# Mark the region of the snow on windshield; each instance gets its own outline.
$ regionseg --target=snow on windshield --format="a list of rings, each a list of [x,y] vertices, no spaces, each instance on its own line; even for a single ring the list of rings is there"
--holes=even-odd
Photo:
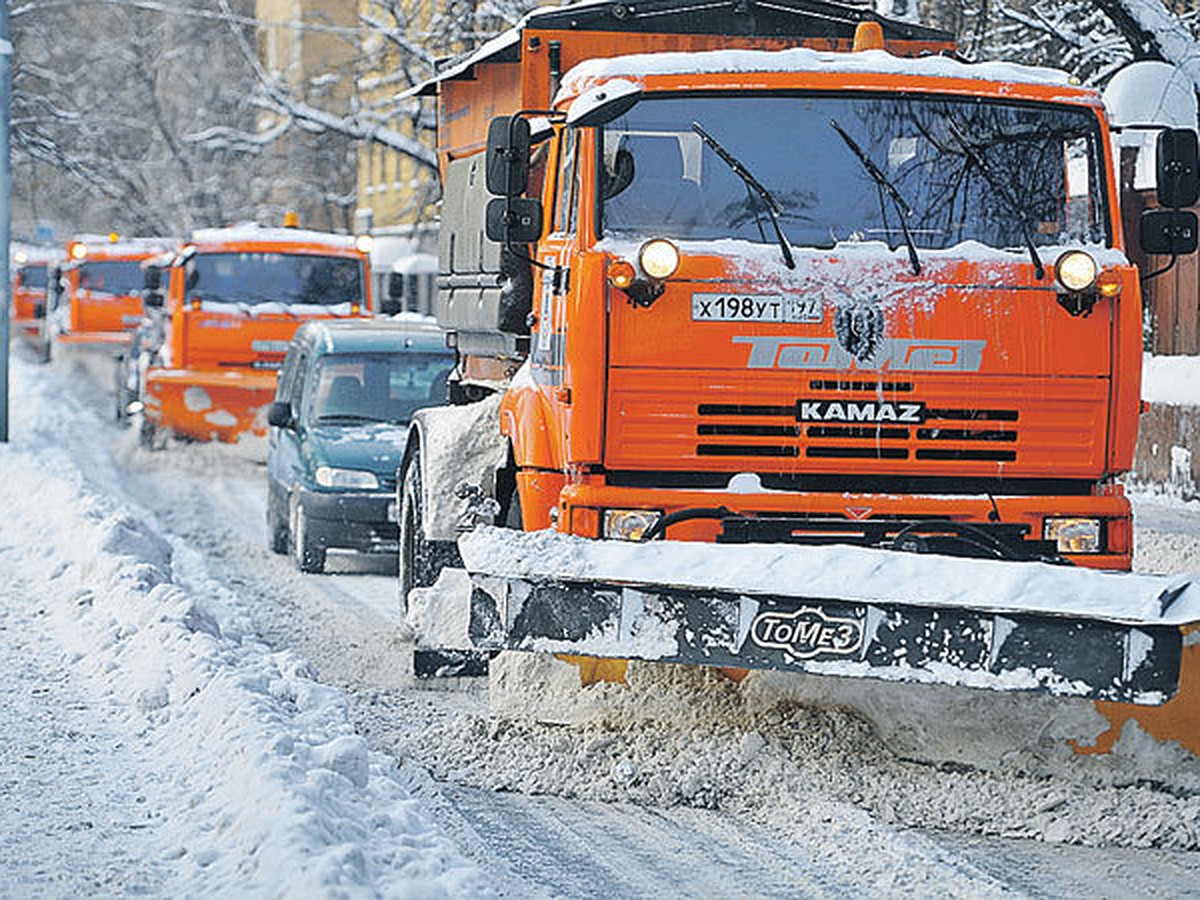
[[[929,98],[801,94],[746,96],[699,94],[649,97],[603,130],[602,229],[613,236],[651,234],[686,240],[732,238],[762,243],[776,242],[767,205],[773,202],[789,243],[802,247],[830,247],[843,242],[881,241],[893,248],[906,245],[905,227],[917,249],[945,249],[970,240],[1000,249],[1072,243],[1106,246],[1110,232],[1103,183],[1098,119],[1092,109],[947,97]],[[767,189],[769,201],[746,177]],[[760,123],[773,123],[767,140]],[[701,131],[711,135],[719,149],[702,138]]]
[[[188,259],[186,298],[188,302],[199,300],[204,303],[231,304],[250,306],[269,304],[323,306],[365,303],[365,281],[362,262],[355,258],[309,254],[288,254],[273,252],[243,252],[239,253],[199,253]]]

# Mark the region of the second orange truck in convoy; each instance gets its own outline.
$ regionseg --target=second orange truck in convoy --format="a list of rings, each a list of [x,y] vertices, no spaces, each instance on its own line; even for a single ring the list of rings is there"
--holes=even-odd
[[[140,411],[143,443],[150,444],[168,433],[191,439],[230,442],[247,433],[266,435],[266,408],[273,398],[279,369],[298,324],[311,318],[360,318],[372,316],[368,259],[361,238],[306,230],[245,225],[227,228],[199,230],[178,247],[146,262],[145,299],[149,313],[117,375],[118,411]]]
[[[141,262],[149,257],[166,249],[170,240],[157,238],[124,238],[112,233],[108,236],[84,235],[69,241],[62,271],[64,290],[59,307],[52,316],[56,344],[61,346],[106,351],[119,356],[127,348],[143,317]]]
[[[707,4],[702,10],[680,0],[645,0],[535,10],[516,28],[442,71],[425,90],[437,94],[443,191],[437,317],[459,351],[452,410],[424,410],[413,420],[400,489],[403,594],[429,583],[462,551],[470,579],[416,595],[421,622],[466,623],[466,645],[845,676],[802,683],[818,695],[865,699],[865,708],[938,710],[935,720],[982,734],[1000,719],[976,722],[988,693],[1041,690],[1055,697],[996,699],[1031,739],[1069,754],[1132,754],[1134,776],[1200,784],[1200,615],[1193,590],[1159,588],[1116,610],[1083,594],[980,599],[994,583],[1062,572],[1037,560],[1128,570],[1133,549],[1130,505],[1117,478],[1131,467],[1139,414],[1142,313],[1138,271],[1126,254],[1108,118],[1096,92],[1073,84],[1060,71],[956,60],[946,34],[819,0]],[[1159,143],[1159,202],[1141,221],[1147,253],[1193,253],[1196,216],[1180,209],[1197,201],[1196,136],[1167,129]],[[662,555],[627,543],[666,536],[741,546],[795,562],[775,584],[715,589],[742,548],[692,544],[675,582],[639,561]],[[938,572],[940,555],[987,557],[975,564],[980,590],[896,592],[904,578],[868,598],[846,590],[861,571]],[[819,560],[787,544],[853,545],[841,592],[812,594]],[[1136,592],[1137,577],[1068,572],[1073,584]],[[462,526],[487,521],[551,532],[528,537],[485,528],[454,543]],[[927,552],[925,565],[878,549]],[[924,707],[912,701],[932,681],[939,691]],[[626,560],[609,568],[580,569],[579,561]]]

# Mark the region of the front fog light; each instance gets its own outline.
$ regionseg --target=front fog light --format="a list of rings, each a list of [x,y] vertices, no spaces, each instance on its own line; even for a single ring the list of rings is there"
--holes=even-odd
[[[1097,280],[1098,270],[1095,260],[1088,254],[1082,251],[1075,250],[1066,252],[1059,257],[1055,265],[1055,273],[1058,281],[1066,290],[1076,293],[1089,290]]]
[[[1101,549],[1101,521],[1093,518],[1046,518],[1043,524],[1043,539],[1056,541],[1058,551],[1062,553],[1098,553]]]
[[[367,471],[320,466],[314,472],[317,485],[328,488],[353,489],[364,489],[371,490],[378,489],[379,483],[375,474]]]
[[[645,534],[661,517],[661,513],[653,510],[606,510],[604,514],[604,537],[630,541],[640,541]]]
[[[639,262],[642,269],[649,278],[661,281],[666,279],[673,275],[679,266],[680,258],[678,249],[670,241],[663,239],[652,239],[641,246],[639,253]]]

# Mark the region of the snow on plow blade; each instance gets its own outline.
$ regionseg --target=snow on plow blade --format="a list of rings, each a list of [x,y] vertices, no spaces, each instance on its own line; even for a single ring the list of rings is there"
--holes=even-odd
[[[266,434],[265,408],[274,397],[277,375],[274,370],[256,371],[235,370],[221,371],[152,368],[147,372],[144,396],[145,414],[156,426],[197,440],[231,442],[248,432],[261,436]]]
[[[1040,564],[970,560],[852,548],[662,542],[637,544],[579,539],[551,532],[522,533],[482,527],[461,537],[459,545],[471,583],[457,594],[465,608],[449,614],[469,646],[481,649],[518,649],[585,656],[626,658],[1021,691],[1145,705],[1165,704],[1178,689],[1184,633],[1200,619],[1200,593],[1189,580],[1110,573]]]

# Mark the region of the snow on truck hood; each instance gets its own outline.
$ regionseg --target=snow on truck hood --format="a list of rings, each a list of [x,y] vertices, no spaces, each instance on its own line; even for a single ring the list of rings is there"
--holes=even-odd
[[[781,593],[865,603],[882,602],[1016,614],[1055,614],[1134,624],[1181,625],[1200,621],[1200,590],[1188,576],[1135,575],[1045,564],[955,558],[928,554],[912,554],[848,546],[742,545],[663,541],[640,544],[579,538],[548,530],[526,533],[484,527],[460,536],[459,547],[468,570],[485,574],[672,586],[760,594]],[[1159,597],[1183,584],[1187,586],[1164,611]]]
[[[1098,95],[1093,91],[1071,84],[1069,73],[1056,69],[999,62],[966,63],[940,56],[918,58],[898,57],[882,49],[849,53],[793,48],[779,51],[721,50],[690,53],[674,52],[640,54],[586,60],[568,70],[553,105],[582,93],[597,82],[616,77],[640,81],[653,76],[730,73],[831,73],[877,75],[897,75],[928,78],[959,79],[1070,88],[1073,100],[1092,98],[1099,104]]]

